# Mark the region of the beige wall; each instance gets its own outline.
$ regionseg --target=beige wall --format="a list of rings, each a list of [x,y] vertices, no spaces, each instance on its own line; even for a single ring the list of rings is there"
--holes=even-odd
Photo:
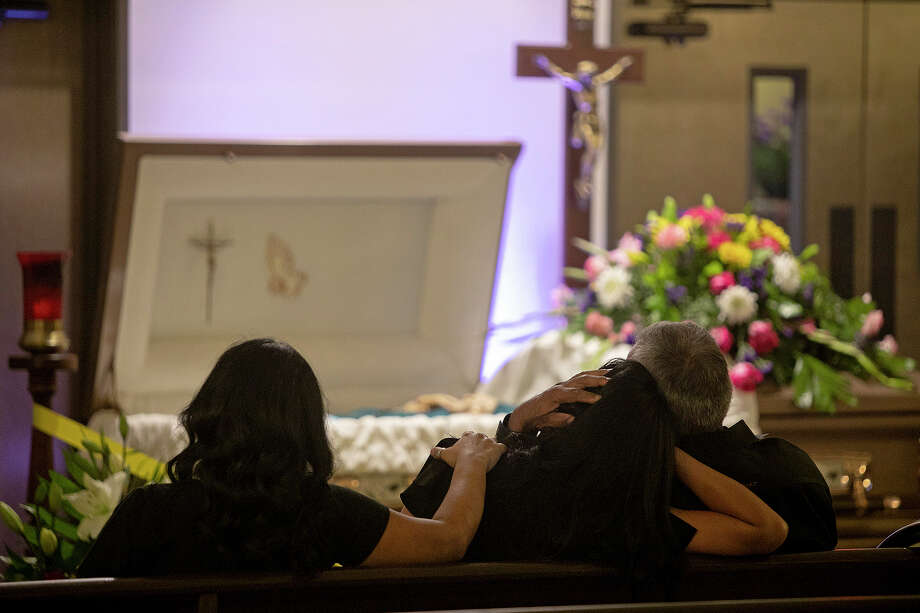
[[[897,314],[896,333],[905,352],[920,359],[920,267],[918,263],[918,221],[920,166],[920,3],[891,2],[872,2],[868,15],[868,78],[866,116],[866,188],[857,224],[869,229],[872,205],[896,206],[898,225],[896,256],[897,270],[895,297]],[[865,240],[859,246],[858,258],[868,262],[870,245]],[[857,277],[857,287],[869,287],[869,270],[862,270],[863,278]]]
[[[22,307],[21,272],[14,253],[20,250],[48,250],[71,249],[75,206],[80,194],[79,155],[80,110],[79,106],[82,84],[82,2],[51,0],[51,19],[44,22],[7,22],[0,30],[0,361],[0,499],[15,504],[25,500],[31,429],[31,400],[26,389],[27,377],[22,371],[10,372],[6,366],[8,356],[20,352],[17,342],[22,329]],[[68,412],[68,376],[61,373],[58,377],[60,388],[55,405]],[[65,296],[65,326],[72,331],[73,296]],[[67,279],[74,280],[74,266],[72,262],[64,272]],[[4,527],[0,525],[0,539],[13,544]]]
[[[854,287],[858,293],[869,289],[871,203],[898,205],[898,244],[897,335],[905,351],[920,356],[920,318],[916,318],[918,276],[916,242],[917,235],[918,119],[920,112],[920,4],[895,2],[790,1],[776,0],[771,11],[703,11],[693,16],[710,23],[709,37],[669,47],[659,40],[627,37],[624,30],[629,21],[658,19],[665,13],[657,8],[633,8],[629,2],[614,2],[614,43],[646,49],[646,83],[617,89],[614,121],[611,231],[615,236],[641,222],[647,209],[660,207],[663,196],[674,195],[682,206],[697,204],[702,193],[711,192],[720,206],[735,211],[742,209],[749,192],[749,82],[751,67],[807,70],[805,202],[805,243],[816,242],[824,248],[817,261],[828,270],[830,206],[845,204],[856,207]],[[868,47],[868,83],[863,83],[864,42]],[[863,104],[864,88],[868,93],[868,105]]]

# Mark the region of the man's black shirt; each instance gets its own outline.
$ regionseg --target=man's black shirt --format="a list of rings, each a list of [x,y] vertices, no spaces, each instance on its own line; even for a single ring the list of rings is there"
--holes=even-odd
[[[789,528],[788,536],[777,552],[785,553],[832,550],[837,544],[836,521],[829,489],[823,477],[810,457],[796,446],[780,438],[769,436],[756,436],[742,420],[729,428],[723,427],[715,431],[689,435],[681,438],[680,447],[691,456],[748,487],[785,520]],[[535,442],[535,434],[529,432],[519,433],[509,430],[506,416],[499,425],[496,434],[497,440],[512,447],[529,446]],[[706,509],[705,505],[679,480],[675,478],[672,493],[672,506],[685,509]]]

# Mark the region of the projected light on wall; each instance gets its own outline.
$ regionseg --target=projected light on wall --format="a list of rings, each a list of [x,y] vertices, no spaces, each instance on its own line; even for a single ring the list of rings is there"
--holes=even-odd
[[[525,148],[512,177],[491,322],[508,322],[549,309],[549,292],[561,280],[561,203],[563,94],[550,80],[515,78],[514,45],[519,42],[560,44],[564,39],[564,13],[558,3],[527,0],[447,0],[424,3],[410,0],[330,2],[273,1],[271,11],[255,10],[257,0],[132,0],[129,12],[129,131],[135,134],[192,138],[303,138],[328,140],[521,141]],[[488,377],[521,345],[502,341],[495,333],[488,344],[482,375]],[[517,335],[538,330],[533,327],[514,331]]]

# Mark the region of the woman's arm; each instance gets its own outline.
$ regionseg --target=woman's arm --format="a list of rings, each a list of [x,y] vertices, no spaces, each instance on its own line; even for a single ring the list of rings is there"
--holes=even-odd
[[[445,449],[435,447],[431,454],[454,467],[450,488],[440,506],[431,519],[418,518],[391,510],[387,526],[377,545],[361,566],[404,565],[455,561],[462,558],[479,525],[483,510],[487,471],[494,466],[505,450],[505,446],[482,434],[467,432],[455,445]]]
[[[678,476],[710,510],[706,511],[687,510],[672,508],[672,513],[698,530],[686,548],[691,552],[725,555],[744,555],[767,554],[777,549],[785,540],[788,530],[786,522],[758,497],[743,485],[703,464],[679,449],[675,449],[675,467]]]

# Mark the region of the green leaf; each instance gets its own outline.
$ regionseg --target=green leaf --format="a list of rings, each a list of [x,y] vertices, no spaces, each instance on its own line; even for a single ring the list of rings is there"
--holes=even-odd
[[[29,525],[24,525],[23,530],[23,535],[26,540],[32,547],[37,549],[39,545],[37,533],[35,526]]]
[[[705,193],[702,198],[702,203],[705,209],[712,209],[715,205],[715,200],[711,194]]]
[[[768,249],[755,249],[752,253],[752,258],[750,266],[752,268],[757,268],[764,265],[774,254],[772,250],[767,248]]]
[[[571,267],[565,267],[563,270],[564,275],[569,278],[573,279],[582,280],[588,280],[587,274],[585,270],[581,268]]]
[[[85,489],[85,488],[75,483],[65,476],[50,469],[49,474],[52,483],[58,483],[64,493],[65,494],[73,493]]]
[[[61,510],[61,506],[63,498],[63,491],[59,484],[53,483],[50,486],[48,494],[48,506],[52,513],[56,513]]]
[[[74,461],[75,451],[68,449],[64,449],[63,454],[68,472],[75,481],[77,483],[82,484],[84,481],[84,475],[85,473],[81,467]]]
[[[48,481],[42,478],[39,478],[39,485],[36,487],[33,500],[37,503],[43,503],[48,493],[49,484]]]
[[[64,499],[62,502],[62,508],[67,514],[78,522],[84,520],[84,515],[78,511],[76,509],[68,500]]]
[[[103,478],[97,466],[78,453],[71,454],[71,456],[73,463],[93,479],[100,480]]]
[[[799,258],[799,262],[804,262],[810,259],[815,256],[819,252],[819,248],[817,244],[810,244],[800,253]]]
[[[81,440],[82,445],[86,450],[100,454],[103,454],[103,449],[99,445],[92,441],[88,439]]]
[[[128,422],[124,414],[119,414],[119,432],[123,441],[127,439],[128,434],[129,430]]]
[[[589,254],[595,255],[599,255],[604,257],[608,257],[608,254],[606,250],[586,240],[579,237],[574,237],[572,240],[572,244],[577,248]]]
[[[704,266],[702,272],[707,277],[711,277],[721,273],[724,271],[723,265],[718,261],[713,260]]]
[[[74,562],[73,558],[76,551],[75,545],[69,541],[63,540],[60,544],[60,556],[65,564],[74,568],[78,565],[79,561]]]
[[[664,199],[664,205],[662,211],[662,217],[673,223],[677,221],[677,202],[673,197],[669,196]]]

